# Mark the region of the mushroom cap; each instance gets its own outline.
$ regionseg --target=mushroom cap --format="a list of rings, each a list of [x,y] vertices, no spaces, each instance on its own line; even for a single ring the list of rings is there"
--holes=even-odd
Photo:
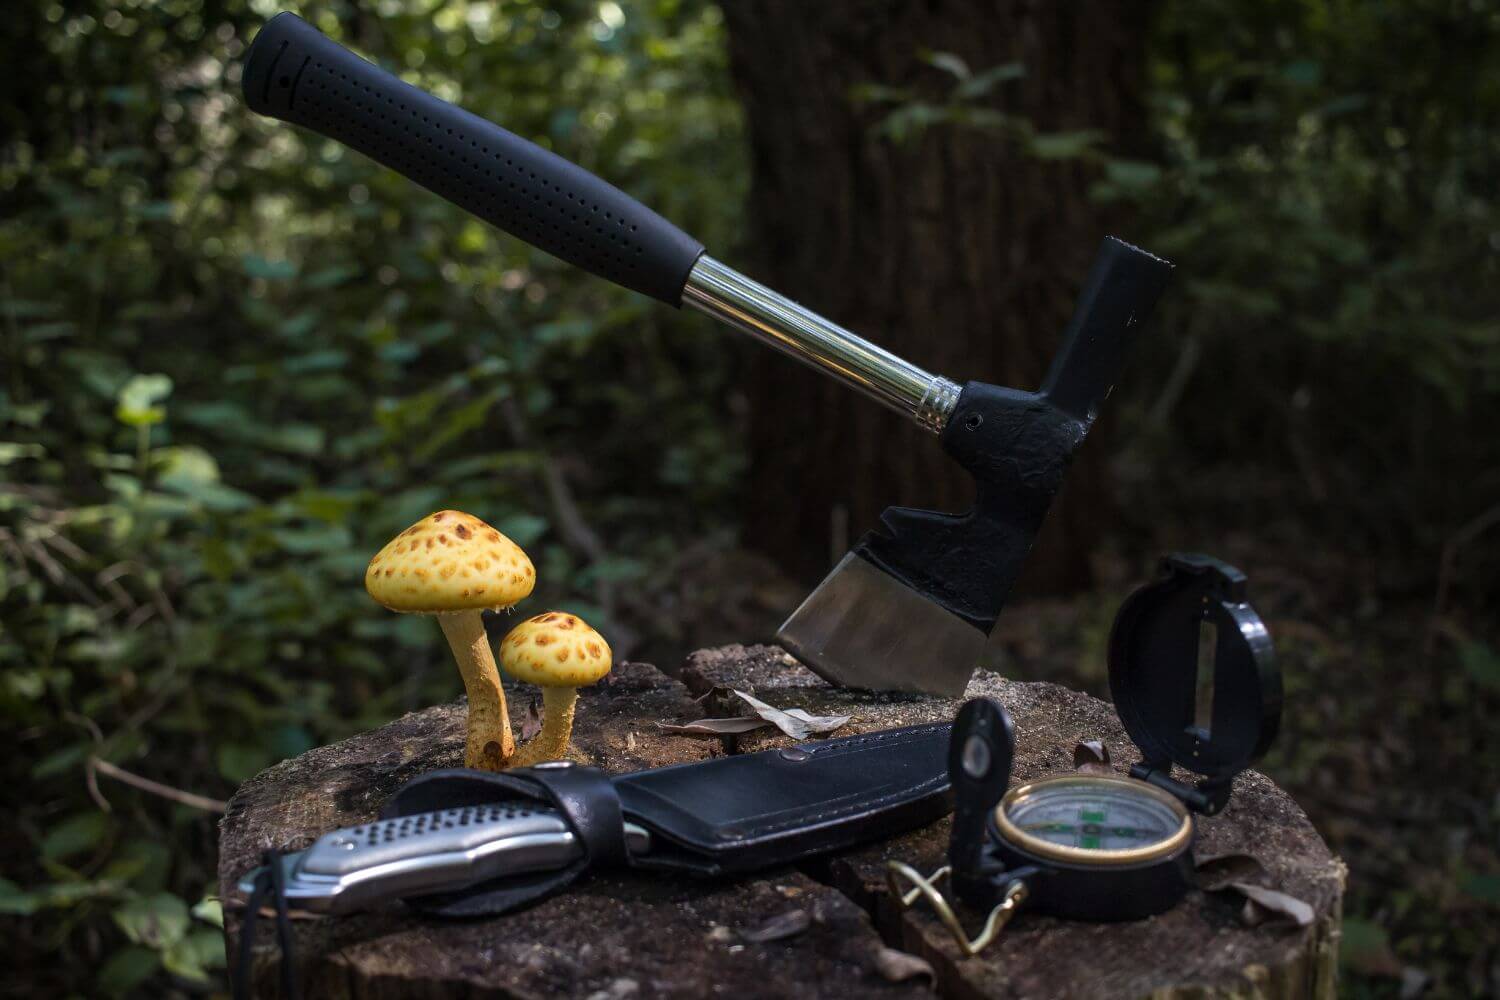
[[[554,611],[535,616],[516,626],[500,643],[500,660],[502,668],[517,679],[542,686],[557,687],[580,687],[592,685],[609,672],[612,662],[611,650],[600,634],[575,614]]]
[[[443,613],[511,606],[531,593],[535,582],[535,570],[525,552],[509,538],[477,517],[460,511],[446,510],[431,514],[402,532],[375,555],[366,570],[365,587],[372,598],[389,609],[400,612]]]

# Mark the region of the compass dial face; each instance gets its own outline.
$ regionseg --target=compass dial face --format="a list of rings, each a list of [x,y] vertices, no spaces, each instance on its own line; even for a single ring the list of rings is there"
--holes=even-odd
[[[1093,776],[1068,776],[1034,783],[1014,790],[1000,805],[1001,833],[1037,854],[1088,863],[1132,862],[1169,852],[1187,841],[1192,824],[1185,809],[1171,797],[1139,781]]]

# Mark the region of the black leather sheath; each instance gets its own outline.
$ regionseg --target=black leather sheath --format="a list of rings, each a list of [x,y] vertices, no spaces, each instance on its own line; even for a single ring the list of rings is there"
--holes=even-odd
[[[464,769],[441,770],[420,776],[399,789],[382,809],[382,818],[517,799],[541,801],[559,810],[584,846],[585,856],[566,869],[508,876],[457,891],[407,899],[409,905],[432,914],[463,917],[498,914],[534,902],[570,884],[587,870],[619,866],[711,876],[739,873],[782,864],[891,835],[937,820],[951,809],[947,763],[950,723],[943,722],[802,744],[792,747],[613,776],[591,767],[552,763],[497,774]],[[650,853],[632,857],[625,848],[624,823],[628,819],[652,834]]]

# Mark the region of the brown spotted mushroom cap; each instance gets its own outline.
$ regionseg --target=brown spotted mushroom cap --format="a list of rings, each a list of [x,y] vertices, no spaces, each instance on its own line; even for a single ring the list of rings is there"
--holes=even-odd
[[[524,551],[506,536],[478,518],[460,511],[446,510],[432,514],[403,531],[376,554],[368,566],[364,583],[371,597],[389,609],[400,612],[439,613],[508,607],[532,593],[536,572]]]
[[[554,611],[532,617],[514,628],[500,644],[501,665],[506,672],[520,680],[543,686],[578,687],[592,685],[609,672],[612,661],[610,648],[601,635],[576,615]]]

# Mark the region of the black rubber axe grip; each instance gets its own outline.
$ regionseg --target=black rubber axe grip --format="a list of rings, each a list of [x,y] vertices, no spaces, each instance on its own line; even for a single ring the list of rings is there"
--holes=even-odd
[[[617,284],[678,307],[688,273],[704,250],[701,244],[629,196],[585,170],[492,123],[407,84],[347,50],[292,13],[280,13],[261,29],[247,55],[242,81],[244,96],[253,111],[301,126],[342,143],[399,172],[447,200],[540,249]]]
[[[976,479],[975,508],[963,515],[891,507],[882,514],[882,528],[863,538],[856,551],[893,577],[981,631],[990,633],[1019,574],[1073,455],[1086,438],[1097,411],[1119,373],[1125,353],[1163,291],[1173,265],[1112,237],[1100,248],[1043,389],[1034,393],[977,382],[965,384],[941,437],[942,447]]]

